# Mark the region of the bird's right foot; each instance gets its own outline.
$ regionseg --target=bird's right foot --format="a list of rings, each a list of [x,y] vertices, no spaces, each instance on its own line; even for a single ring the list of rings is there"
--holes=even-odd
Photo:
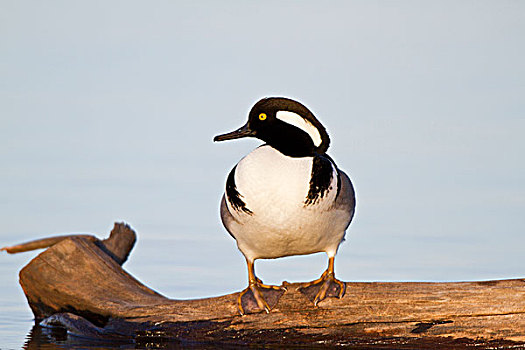
[[[267,285],[263,284],[262,281],[257,278],[256,280],[250,282],[248,287],[239,293],[238,300],[238,305],[240,314],[243,315],[250,313],[266,312],[267,314],[277,303],[286,290],[286,288],[281,286]]]

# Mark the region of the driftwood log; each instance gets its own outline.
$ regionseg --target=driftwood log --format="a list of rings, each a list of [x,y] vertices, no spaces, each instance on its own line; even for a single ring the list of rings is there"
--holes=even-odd
[[[272,312],[240,316],[237,307],[237,293],[211,298],[192,300],[171,300],[143,285],[122,269],[121,265],[126,259],[135,242],[135,232],[125,224],[116,224],[108,240],[99,240],[92,236],[68,236],[41,240],[3,249],[11,253],[50,246],[20,271],[20,282],[37,321],[42,325],[66,328],[70,335],[143,344],[160,343],[169,344],[266,345],[322,347],[329,346],[352,346],[356,348],[460,348],[467,346],[482,348],[513,348],[525,346],[525,279],[472,282],[434,283],[370,283],[348,282],[345,296],[341,299],[325,299],[316,308],[298,289],[302,283],[287,284],[287,290]]]

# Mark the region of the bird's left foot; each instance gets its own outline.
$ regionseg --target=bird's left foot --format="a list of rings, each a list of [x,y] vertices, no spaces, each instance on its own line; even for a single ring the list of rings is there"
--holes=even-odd
[[[321,301],[328,297],[335,297],[340,299],[344,296],[346,288],[346,283],[336,279],[334,273],[328,270],[323,273],[319,279],[313,281],[308,283],[302,287],[298,290],[314,303],[315,307]]]

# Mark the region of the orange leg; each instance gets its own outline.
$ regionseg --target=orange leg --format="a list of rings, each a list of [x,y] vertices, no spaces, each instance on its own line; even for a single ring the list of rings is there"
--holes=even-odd
[[[333,296],[341,299],[345,292],[345,283],[335,278],[334,265],[335,257],[329,257],[329,263],[326,271],[322,274],[320,278],[306,284],[299,289],[302,291],[307,291],[308,287],[315,286],[319,285],[319,289],[313,298],[314,305],[323,300],[328,296]],[[339,289],[337,292],[332,291],[328,293],[334,283]]]
[[[279,297],[283,294],[286,289],[280,286],[267,285],[263,284],[261,280],[256,277],[254,269],[254,261],[246,259],[248,270],[248,279],[249,283],[248,287],[239,293],[238,299],[238,305],[241,316],[248,312],[254,311],[258,312],[263,311],[269,313],[271,308],[265,299],[264,294],[275,294]],[[243,297],[250,292],[257,306],[257,308],[248,305],[243,306]],[[250,308],[250,310],[245,310],[246,307]]]

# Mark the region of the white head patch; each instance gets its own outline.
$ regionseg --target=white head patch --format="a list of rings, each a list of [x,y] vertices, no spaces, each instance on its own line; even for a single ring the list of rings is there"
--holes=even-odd
[[[320,134],[317,128],[310,122],[299,115],[293,112],[287,111],[278,111],[276,114],[276,118],[300,129],[307,133],[311,138],[315,146],[318,147],[322,143],[322,139]]]

